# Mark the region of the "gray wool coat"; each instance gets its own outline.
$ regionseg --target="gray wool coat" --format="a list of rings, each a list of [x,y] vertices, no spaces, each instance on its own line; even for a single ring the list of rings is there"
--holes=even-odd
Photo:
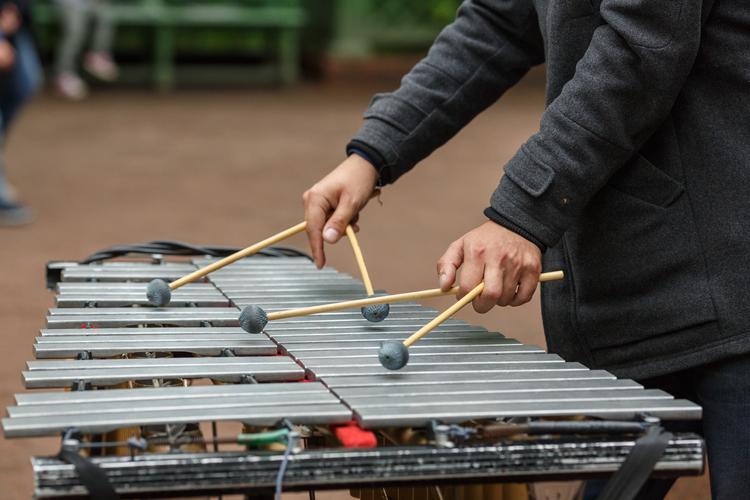
[[[375,96],[366,112],[364,125],[347,146],[367,156],[378,167],[383,185],[394,181],[450,138],[535,65],[547,63],[547,105],[538,130],[511,159],[485,213],[491,219],[521,234],[543,247],[545,269],[565,268],[567,279],[542,287],[543,316],[549,348],[566,358],[635,378],[656,376],[750,351],[750,14],[749,0],[466,0],[459,10],[456,20],[441,33],[427,55],[403,80],[398,91]]]

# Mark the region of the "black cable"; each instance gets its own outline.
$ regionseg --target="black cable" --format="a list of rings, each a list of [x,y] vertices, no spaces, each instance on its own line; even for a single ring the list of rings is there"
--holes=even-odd
[[[241,250],[240,248],[220,246],[200,245],[195,245],[178,241],[162,240],[156,240],[142,243],[127,245],[117,245],[96,252],[80,262],[82,264],[108,260],[132,254],[143,254],[147,255],[156,254],[179,256],[189,256],[204,255],[214,257],[225,257]],[[310,256],[304,252],[293,248],[280,246],[273,246],[260,251],[254,254],[269,257],[302,257],[312,260]]]

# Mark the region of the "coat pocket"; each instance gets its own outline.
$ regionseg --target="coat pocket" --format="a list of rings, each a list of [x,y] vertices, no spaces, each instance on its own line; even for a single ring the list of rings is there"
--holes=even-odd
[[[688,201],[681,183],[669,176],[639,155],[621,170],[592,200],[577,223],[565,235],[575,289],[575,315],[578,327],[594,351],[637,342],[716,320],[716,314],[709,291],[705,264]]]

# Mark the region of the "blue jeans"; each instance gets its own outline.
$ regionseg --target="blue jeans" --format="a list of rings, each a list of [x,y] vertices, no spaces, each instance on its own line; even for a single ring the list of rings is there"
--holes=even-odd
[[[673,430],[698,432],[703,435],[706,442],[713,500],[750,498],[750,354],[747,354],[663,376],[640,381],[645,387],[662,389],[677,397],[691,400],[703,406],[703,419],[700,424],[676,426]],[[638,498],[657,499],[664,497],[674,482],[665,480],[651,480],[644,487]],[[595,498],[603,486],[603,481],[592,481],[587,485],[585,499]]]
[[[20,111],[40,87],[42,79],[42,72],[40,62],[30,32],[25,28],[21,28],[13,37],[13,43],[16,53],[15,64],[2,76],[3,84],[0,88],[0,149],[5,140],[9,129]],[[0,197],[6,196],[7,188],[4,173],[4,161],[0,152]]]

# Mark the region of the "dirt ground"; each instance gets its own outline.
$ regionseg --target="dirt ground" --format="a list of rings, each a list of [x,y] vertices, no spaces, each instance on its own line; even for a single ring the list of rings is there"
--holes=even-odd
[[[5,344],[0,353],[0,404],[11,404],[13,394],[22,390],[20,375],[24,362],[32,358],[31,345],[52,300],[43,282],[45,262],[55,259],[79,259],[96,250],[114,244],[163,239],[244,246],[301,220],[300,193],[342,159],[344,143],[357,127],[371,93],[390,88],[393,84],[348,86],[328,84],[303,86],[292,90],[188,91],[162,96],[146,92],[100,92],[84,103],[62,102],[50,96],[41,96],[27,111],[9,139],[7,157],[11,179],[36,212],[37,222],[25,228],[0,229],[0,317]],[[538,86],[526,86],[513,92],[469,126],[457,138],[384,193],[382,206],[372,202],[361,218],[360,239],[375,285],[396,292],[436,286],[434,263],[451,241],[484,220],[482,212],[500,175],[500,167],[536,128],[543,104],[542,91]],[[0,496],[7,499],[26,498],[31,494],[30,455],[54,453],[57,440],[0,440]],[[466,310],[461,316],[532,344],[543,345],[538,301],[518,309],[495,310],[482,317]],[[681,479],[670,498],[708,498],[706,479]],[[329,263],[341,270],[356,274],[356,266],[347,246],[330,248]],[[302,248],[302,238],[292,242]]]

